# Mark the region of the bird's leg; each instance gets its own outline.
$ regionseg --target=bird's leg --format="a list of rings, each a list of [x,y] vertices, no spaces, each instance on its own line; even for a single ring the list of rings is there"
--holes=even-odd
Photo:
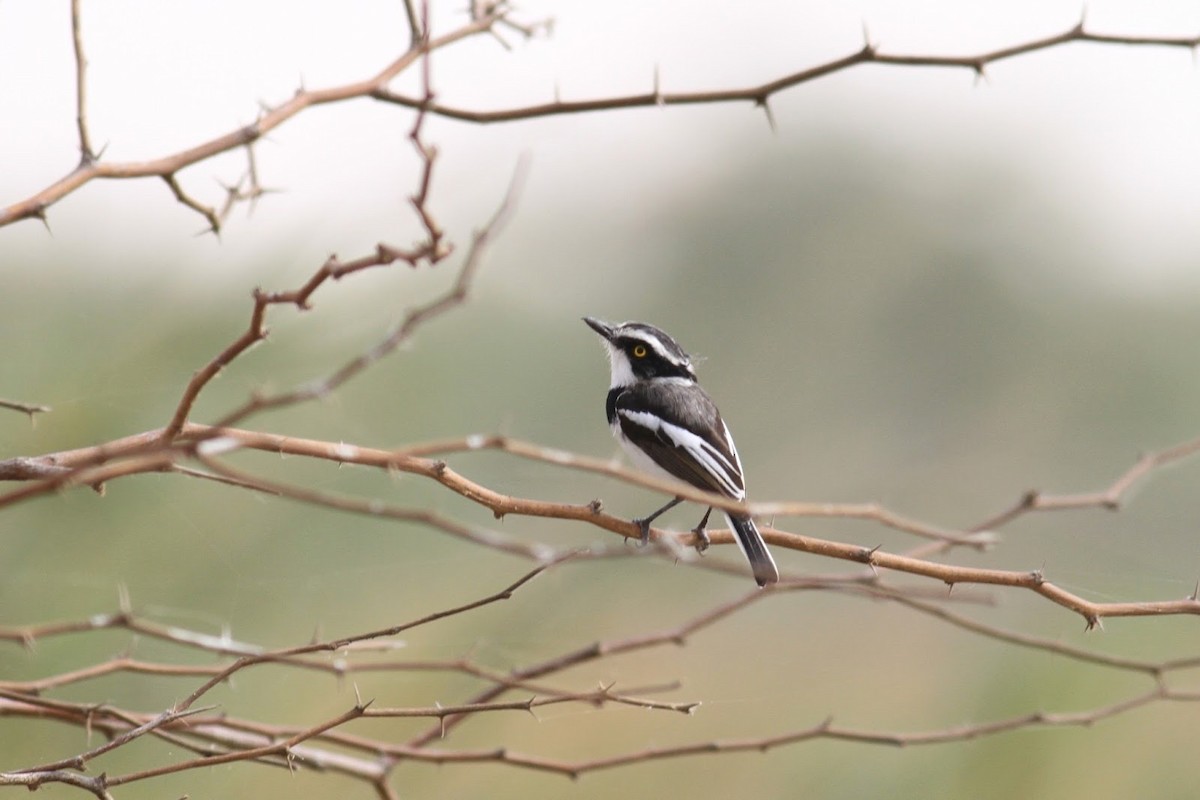
[[[692,531],[696,537],[695,549],[699,553],[703,554],[708,548],[711,542],[706,530],[706,526],[713,508],[710,506],[705,513],[700,522]]]
[[[640,543],[644,545],[649,542],[650,525],[656,518],[677,505],[683,501],[684,497],[675,497],[675,498],[648,516],[631,521],[639,527],[641,532]]]

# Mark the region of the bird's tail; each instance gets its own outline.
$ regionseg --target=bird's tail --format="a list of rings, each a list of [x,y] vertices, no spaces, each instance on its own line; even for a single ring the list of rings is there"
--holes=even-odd
[[[751,566],[754,578],[760,587],[779,580],[779,574],[775,563],[765,543],[752,518],[748,516],[726,514],[726,519],[734,533],[739,547]]]

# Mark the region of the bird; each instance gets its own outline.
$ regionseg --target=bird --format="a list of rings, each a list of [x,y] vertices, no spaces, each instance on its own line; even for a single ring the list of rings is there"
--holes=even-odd
[[[654,476],[675,480],[740,501],[746,497],[743,469],[732,436],[713,400],[698,382],[691,358],[669,334],[650,324],[632,321],[614,324],[586,316],[582,320],[602,338],[610,362],[611,380],[605,403],[606,416],[613,434],[637,467]],[[779,581],[778,569],[751,515],[725,511],[726,519],[759,587]],[[642,543],[649,541],[650,522],[685,499],[678,496],[646,517],[632,520],[640,527]],[[693,532],[697,535],[697,549],[703,552],[710,542],[705,529],[712,510],[711,505]]]

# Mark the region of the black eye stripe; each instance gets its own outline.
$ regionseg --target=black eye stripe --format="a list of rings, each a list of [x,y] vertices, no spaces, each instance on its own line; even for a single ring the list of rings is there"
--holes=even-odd
[[[685,351],[667,334],[651,326],[640,323],[625,323],[612,339],[612,344],[624,352],[627,358],[635,367],[635,374],[644,377],[655,377],[678,376],[694,379],[694,373],[689,359]]]

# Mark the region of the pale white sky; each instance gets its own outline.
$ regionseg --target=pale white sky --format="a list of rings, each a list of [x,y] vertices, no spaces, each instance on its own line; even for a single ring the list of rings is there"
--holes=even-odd
[[[1077,210],[1131,275],[1157,286],[1189,272],[1200,251],[1200,75],[1188,51],[1077,44],[996,64],[981,84],[968,71],[865,66],[788,91],[773,101],[778,133],[746,106],[614,112],[486,127],[439,120],[428,130],[443,152],[435,195],[447,226],[473,227],[493,207],[520,152],[530,153],[534,169],[522,210],[537,215],[580,193],[615,227],[668,200],[737,147],[770,148],[822,129],[879,139],[887,148],[954,152],[959,158],[1013,152],[1046,177],[1038,190]],[[759,82],[848,53],[861,45],[863,24],[884,52],[962,55],[1064,31],[1082,12],[1078,2],[791,2],[538,2],[520,3],[519,19],[555,18],[554,35],[527,43],[510,33],[511,53],[484,37],[457,47],[434,60],[434,82],[444,101],[488,109],[561,97],[582,98],[647,90],[657,67],[664,90],[723,88]],[[406,32],[399,0],[352,0],[338,3],[271,0],[85,0],[83,13],[89,61],[92,138],[110,160],[159,157],[252,120],[260,102],[278,103],[300,85],[327,86],[369,76],[404,47]],[[107,255],[126,253],[133,242],[229,269],[283,242],[320,251],[361,252],[380,237],[402,236],[414,162],[405,139],[410,113],[358,100],[350,106],[306,112],[257,147],[265,184],[285,190],[261,203],[252,221],[235,214],[220,240],[188,236],[203,226],[200,219],[172,201],[161,182],[95,183],[50,210],[53,238],[33,221],[0,230],[0,258],[26,247]],[[77,157],[73,112],[73,70],[67,0],[0,0],[0,205],[15,201],[68,172]],[[1088,26],[1099,33],[1190,35],[1200,33],[1200,3],[1163,2],[1089,2]],[[219,199],[218,181],[236,178],[245,161],[236,154],[189,169],[180,176],[190,191],[213,203]],[[443,30],[460,22],[464,0],[434,1],[435,25]]]

